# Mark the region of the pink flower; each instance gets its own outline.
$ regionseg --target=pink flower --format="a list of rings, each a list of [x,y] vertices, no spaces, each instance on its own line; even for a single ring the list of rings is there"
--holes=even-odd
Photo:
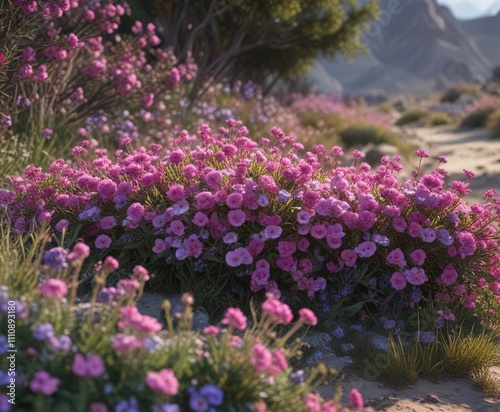
[[[150,279],[149,273],[147,269],[140,265],[136,265],[133,270],[132,275],[134,278],[140,281],[146,281]]]
[[[86,359],[83,355],[78,353],[75,356],[72,367],[72,370],[74,374],[80,377],[89,377],[96,378],[102,375],[105,371],[104,364],[102,358],[98,355],[87,355]]]
[[[66,283],[64,281],[56,279],[49,279],[43,283],[39,288],[39,292],[43,295],[49,297],[53,297],[58,299],[62,299],[66,294],[68,290]]]
[[[293,319],[293,315],[291,311],[289,306],[284,303],[280,302],[276,297],[271,294],[266,294],[266,301],[262,304],[262,308],[263,312],[268,313],[272,318],[275,322],[286,325],[290,323]]]
[[[370,257],[374,255],[376,251],[376,246],[374,242],[370,241],[366,241],[358,245],[354,250],[359,256],[363,258],[367,258]]]
[[[310,232],[311,236],[317,239],[322,239],[326,236],[327,232],[326,226],[322,224],[318,223],[317,223],[311,227]]]
[[[390,281],[393,288],[398,291],[403,290],[406,286],[407,282],[405,277],[399,272],[395,272],[391,277]]]
[[[306,308],[303,308],[299,310],[300,321],[304,323],[306,325],[315,326],[317,323],[317,318],[314,313],[310,310]]]
[[[225,315],[221,323],[230,325],[240,330],[245,330],[247,326],[247,319],[239,308],[228,308],[225,313]]]
[[[203,227],[207,225],[209,221],[209,220],[205,213],[201,212],[197,212],[192,220],[192,221],[195,225],[199,227]]]
[[[128,353],[134,350],[142,347],[143,345],[142,341],[138,338],[134,336],[128,335],[121,333],[119,333],[112,338],[112,347],[116,350],[124,353]]]
[[[107,179],[100,182],[97,188],[97,193],[101,196],[103,200],[110,200],[114,198],[116,196],[117,192],[117,186],[115,182],[109,179]]]
[[[137,202],[130,205],[127,210],[127,217],[132,220],[135,221],[140,221],[140,219],[144,216],[145,210],[144,206],[141,204]]]
[[[265,346],[260,343],[256,343],[253,347],[251,353],[251,363],[258,371],[263,372],[269,369],[272,364],[273,359],[271,353]]]
[[[424,284],[428,279],[423,269],[419,267],[414,267],[410,269],[405,271],[404,270],[404,275],[409,283],[418,286]]]
[[[185,190],[183,185],[177,184],[173,184],[169,189],[167,193],[167,197],[173,202],[177,202],[184,199],[185,197]]]
[[[239,227],[243,225],[244,224],[246,219],[246,215],[244,211],[237,209],[239,210],[231,210],[228,214],[228,220],[231,225],[235,227]]]
[[[90,253],[90,248],[85,243],[79,242],[77,243],[76,243],[72,250],[73,251],[68,254],[68,259],[71,260],[75,260],[82,261],[88,257]]]
[[[407,263],[405,259],[404,254],[401,250],[401,249],[397,248],[390,252],[387,256],[386,260],[388,264],[396,265],[400,267],[405,267]]]
[[[356,265],[357,255],[355,251],[348,249],[341,251],[341,258],[344,262],[346,266],[351,267],[355,267]]]
[[[220,330],[218,327],[211,325],[209,325],[203,329],[203,334],[208,336],[220,334]]]
[[[108,412],[108,408],[107,407],[104,403],[100,402],[92,402],[89,407],[89,412]]]
[[[148,387],[155,392],[159,392],[166,395],[177,395],[179,388],[179,383],[174,373],[171,369],[163,369],[158,372],[148,372],[145,380]]]
[[[426,252],[421,249],[417,249],[411,253],[410,256],[411,259],[415,264],[420,266],[424,264],[426,257]]]
[[[99,220],[99,225],[103,230],[107,230],[111,229],[116,226],[116,221],[114,217],[112,216],[108,216],[103,218]]]
[[[30,388],[33,392],[40,393],[46,396],[49,396],[55,393],[59,389],[60,380],[56,378],[51,376],[48,372],[44,371],[40,371],[34,374],[33,380],[30,383]]]
[[[101,249],[106,249],[110,247],[112,241],[110,237],[104,234],[102,234],[96,238],[95,243],[96,248]]]
[[[242,205],[243,200],[243,196],[239,193],[233,193],[229,195],[228,195],[226,199],[226,205],[231,209],[239,209]]]
[[[448,286],[453,285],[456,281],[458,277],[458,274],[453,265],[449,264],[444,269],[442,273],[440,278],[444,286]]]
[[[353,408],[360,409],[364,408],[364,404],[363,399],[361,394],[357,389],[353,388],[350,392],[349,397],[350,402]]]
[[[110,271],[113,271],[118,269],[119,267],[119,263],[116,259],[111,256],[109,256],[104,260],[103,267]]]
[[[170,228],[173,234],[177,236],[183,236],[185,232],[185,227],[182,221],[180,220],[175,220],[170,223]]]

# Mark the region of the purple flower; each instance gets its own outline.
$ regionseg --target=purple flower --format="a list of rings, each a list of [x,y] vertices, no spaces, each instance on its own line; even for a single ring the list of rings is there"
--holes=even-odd
[[[435,339],[436,339],[435,334],[431,331],[418,331],[420,332],[416,332],[414,337],[416,342],[420,342],[425,344],[429,344],[434,343]]]
[[[339,339],[343,338],[345,334],[343,329],[339,326],[333,330],[332,334],[335,338]]]
[[[54,269],[58,270],[63,269],[68,267],[67,259],[68,257],[68,251],[60,247],[56,247],[49,250],[43,254],[42,263],[49,266]]]
[[[0,354],[2,354],[2,355],[6,353],[9,347],[8,341],[6,336],[2,334],[1,336],[0,334]]]
[[[293,372],[290,376],[290,380],[295,383],[300,385],[304,383],[308,376],[304,370],[299,370],[295,372]]]
[[[151,411],[154,412],[180,412],[180,409],[178,405],[169,403],[166,403],[162,405],[157,405],[153,406]]]
[[[54,337],[54,331],[53,327],[51,323],[43,323],[38,325],[35,329],[33,333],[33,337],[36,339],[41,341],[49,339],[53,337]]]

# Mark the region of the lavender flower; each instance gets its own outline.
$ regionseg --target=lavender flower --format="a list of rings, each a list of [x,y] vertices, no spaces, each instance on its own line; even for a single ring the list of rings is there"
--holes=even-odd
[[[60,247],[56,247],[49,250],[43,254],[42,263],[43,264],[47,265],[56,270],[60,270],[68,267],[67,256],[68,258],[68,251]]]
[[[43,323],[38,325],[35,329],[33,333],[33,337],[37,340],[43,341],[51,338],[54,337],[54,330],[52,324],[48,323]]]

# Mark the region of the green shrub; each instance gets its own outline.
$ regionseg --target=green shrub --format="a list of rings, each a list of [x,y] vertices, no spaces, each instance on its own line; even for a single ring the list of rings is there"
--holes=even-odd
[[[396,123],[396,125],[401,126],[417,122],[418,121],[425,119],[429,114],[426,110],[420,109],[415,109],[406,112],[400,117]]]
[[[483,128],[487,126],[488,119],[490,115],[494,112],[494,108],[483,108],[485,109],[480,109],[472,112],[467,115],[462,119],[461,124],[462,127],[473,129],[476,128]]]
[[[470,94],[477,94],[480,90],[480,86],[473,84],[465,84],[463,85],[459,85],[448,88],[445,92],[441,95],[440,102],[445,103],[454,103],[458,101],[462,96]]]
[[[493,112],[492,112],[488,118],[487,125],[490,130],[492,137],[496,138],[500,136],[500,109],[498,109]]]
[[[347,148],[358,147],[363,147],[369,144],[386,144],[399,148],[402,154],[406,156],[412,148],[402,140],[398,133],[395,132],[384,126],[373,124],[360,124],[358,125],[354,125],[347,127],[339,133],[339,135],[343,143]]]
[[[440,126],[449,124],[453,122],[453,118],[449,115],[446,113],[441,112],[437,112],[430,115],[427,121],[429,125],[434,127],[436,126]]]

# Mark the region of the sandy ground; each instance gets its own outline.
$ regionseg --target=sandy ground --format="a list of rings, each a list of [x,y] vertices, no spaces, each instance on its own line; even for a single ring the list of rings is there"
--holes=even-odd
[[[377,381],[369,381],[361,377],[351,375],[347,371],[345,382],[341,383],[344,403],[348,405],[347,395],[351,388],[357,388],[363,395],[368,411],[407,412],[422,412],[426,411],[443,412],[463,412],[467,411],[482,412],[500,412],[500,400],[489,398],[475,388],[472,380],[464,378],[459,378],[440,381],[436,383],[427,380],[421,379],[414,385],[402,390],[395,390]],[[320,393],[326,397],[332,396],[333,386],[320,388]],[[495,368],[493,373],[500,382],[500,368]]]
[[[440,155],[445,156],[449,162],[444,166],[449,172],[449,180],[466,180],[462,169],[472,170],[477,176],[470,182],[470,187],[473,191],[473,197],[478,200],[482,199],[482,195],[487,189],[492,188],[500,192],[500,139],[492,140],[487,130],[483,129],[470,130],[464,129],[458,129],[454,126],[444,126],[432,128],[403,128],[403,134],[410,143],[428,150],[434,159]],[[435,168],[436,162],[429,158],[424,161],[425,170],[429,171]]]
[[[348,403],[346,397],[351,388],[355,387],[362,393],[369,411],[408,412],[422,412],[426,411],[445,412],[461,412],[465,411],[484,412],[500,412],[500,399],[489,398],[475,388],[472,380],[465,378],[444,380],[437,383],[421,379],[414,385],[403,390],[395,390],[379,382],[364,379],[361,374],[346,372],[346,378],[342,385],[344,397],[344,403]],[[500,192],[500,140],[491,140],[487,130],[470,130],[458,129],[452,125],[434,128],[405,128],[402,133],[406,140],[420,148],[427,149],[433,159],[440,155],[445,156],[449,162],[444,167],[450,172],[449,180],[466,180],[463,172],[464,168],[473,171],[477,176],[469,183],[472,190],[471,201],[481,201],[485,190],[492,188]],[[425,159],[424,168],[426,172],[436,169],[437,160]],[[333,395],[334,385],[319,388],[322,395],[329,397]],[[500,368],[494,368],[491,373],[500,383]]]

